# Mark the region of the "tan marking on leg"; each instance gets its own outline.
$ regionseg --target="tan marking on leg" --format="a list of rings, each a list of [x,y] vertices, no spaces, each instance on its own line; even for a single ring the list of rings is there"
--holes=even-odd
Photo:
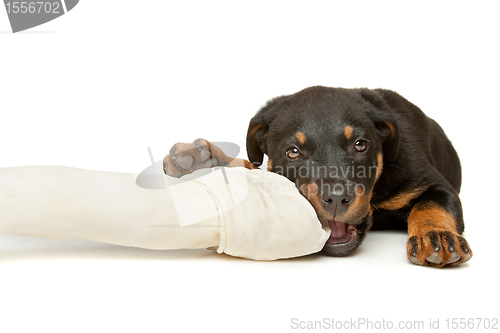
[[[174,145],[175,149],[174,152],[177,160],[188,155],[193,158],[193,166],[188,170],[183,170],[177,166],[177,162],[169,155],[166,156],[163,161],[164,168],[164,172],[169,175],[175,177],[180,177],[183,175],[188,174],[203,167],[225,166],[234,167],[244,167],[248,169],[255,169],[256,167],[248,161],[241,159],[229,157],[218,147],[203,139],[199,139],[192,143],[178,143]],[[210,154],[208,160],[205,153],[204,161],[200,159],[200,151],[197,150],[195,143],[201,145],[204,149],[209,151]]]
[[[233,167],[244,167],[248,169],[256,169],[256,168],[253,164],[246,160],[237,158],[228,157],[220,148],[213,144],[212,144],[205,140],[208,144],[213,158],[215,157],[221,163],[226,166]]]
[[[463,261],[472,258],[472,252],[469,247],[466,254],[463,250],[460,243],[461,238],[457,231],[455,217],[449,212],[437,203],[431,202],[422,202],[416,204],[411,211],[408,220],[408,232],[407,253],[408,259],[411,261],[416,259],[419,264],[428,266],[441,267],[447,265],[458,265]],[[432,235],[437,236],[439,244],[439,249],[436,253],[432,239]],[[412,255],[413,248],[409,242],[412,238],[417,246],[417,251],[415,256]],[[461,259],[455,262],[448,264],[448,262],[453,255],[455,252]],[[454,251],[448,249],[449,244],[448,240],[449,236],[453,242]],[[427,261],[427,258],[433,258],[431,262]]]
[[[430,231],[438,229],[457,233],[455,218],[449,212],[439,205],[433,202],[429,202],[425,203],[417,203],[412,209],[408,219],[408,234],[410,235],[426,233]]]
[[[250,170],[258,168],[253,165],[253,164],[246,160],[237,158],[235,159],[233,159],[230,163],[225,166],[228,167],[243,167]]]
[[[352,126],[346,126],[344,132],[345,137],[349,140],[352,136],[354,130]]]
[[[205,140],[207,142],[209,150],[211,153],[211,157],[212,159],[216,158],[220,163],[224,164],[228,164],[234,159],[225,155],[223,151],[218,147]]]
[[[296,137],[299,143],[302,145],[306,142],[307,138],[305,134],[304,133],[299,131],[299,132],[296,133]]]
[[[257,167],[253,164],[250,162],[246,160],[243,160],[244,166],[246,168],[251,170],[253,169],[257,169]]]
[[[405,191],[406,192],[399,193],[392,197],[376,205],[377,208],[387,210],[396,210],[407,207],[411,202],[413,200],[419,197],[428,187],[424,186],[419,187]]]

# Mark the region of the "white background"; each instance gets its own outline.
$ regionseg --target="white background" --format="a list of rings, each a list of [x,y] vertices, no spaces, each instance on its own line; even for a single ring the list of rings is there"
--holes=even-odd
[[[213,141],[231,141],[243,148],[240,156],[245,158],[244,143],[248,121],[266,100],[277,95],[292,93],[311,85],[350,87],[389,88],[401,93],[442,125],[461,156],[464,177],[462,192],[467,238],[475,254],[471,262],[455,269],[436,269],[414,266],[406,260],[406,234],[398,232],[372,232],[355,255],[345,258],[316,256],[273,262],[257,262],[224,256],[208,251],[152,251],[108,245],[79,240],[55,241],[19,236],[0,236],[0,331],[5,332],[188,332],[292,332],[292,319],[309,320],[365,318],[374,321],[422,320],[428,329],[430,319],[440,319],[440,329],[446,328],[446,318],[498,318],[498,187],[497,162],[499,47],[498,3],[482,1],[361,2],[357,1],[263,2],[82,0],[71,12],[51,22],[22,33],[12,34],[5,10],[0,9],[0,167],[51,164],[101,170],[138,173],[150,164],[147,146],[152,148],[155,159],[160,161],[173,143],[203,137]]]

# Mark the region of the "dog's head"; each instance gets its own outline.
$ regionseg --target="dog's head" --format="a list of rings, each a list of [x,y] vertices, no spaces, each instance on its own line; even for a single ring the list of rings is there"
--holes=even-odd
[[[398,125],[387,104],[377,91],[365,89],[348,89],[317,87],[311,87],[294,94],[276,98],[268,102],[250,121],[247,137],[247,150],[250,161],[255,164],[262,164],[264,154],[268,155],[268,169],[284,176],[294,182],[301,193],[309,200],[316,211],[319,219],[324,226],[331,229],[331,235],[323,250],[329,255],[340,256],[347,255],[358,247],[372,223],[370,203],[374,186],[381,175],[384,163],[395,160],[399,151],[399,134]]]

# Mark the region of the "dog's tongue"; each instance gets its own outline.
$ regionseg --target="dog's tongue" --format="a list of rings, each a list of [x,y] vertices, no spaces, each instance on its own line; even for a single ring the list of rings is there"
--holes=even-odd
[[[328,220],[328,224],[329,224],[331,230],[331,234],[330,237],[333,238],[341,238],[346,235],[347,229],[347,223],[340,222],[333,220]]]
[[[326,241],[331,244],[342,244],[348,242],[353,239],[356,235],[355,228],[351,226],[346,223],[340,222],[333,220],[327,220],[331,230],[330,238]]]

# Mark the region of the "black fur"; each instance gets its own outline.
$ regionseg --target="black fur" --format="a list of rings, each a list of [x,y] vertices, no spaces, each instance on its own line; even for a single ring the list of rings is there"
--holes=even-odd
[[[293,175],[286,168],[292,166],[299,167],[308,163],[312,166],[343,167],[372,167],[377,164],[377,154],[383,153],[383,171],[377,180],[375,175],[363,177],[346,177],[351,181],[372,189],[371,204],[373,211],[373,229],[406,228],[410,211],[416,203],[435,202],[452,214],[455,219],[458,233],[462,233],[464,228],[461,204],[458,195],[461,184],[461,166],[456,152],[440,126],[433,120],[429,118],[416,106],[395,92],[381,89],[347,89],[316,86],[305,89],[297,93],[272,99],[250,121],[247,137],[247,151],[250,162],[261,165],[265,153],[272,162],[272,171],[283,174],[300,187],[313,181],[329,184],[337,184],[340,180],[325,173],[314,177]],[[424,191],[407,206],[399,209],[376,209],[377,205],[397,195],[424,186]],[[358,232],[363,235],[370,228],[369,213],[361,220],[355,219],[344,222],[364,228]],[[353,152],[353,142],[358,139],[368,140],[368,149],[361,153]],[[286,149],[296,146],[303,153],[298,159],[292,160],[286,156]],[[362,239],[350,249],[326,251],[330,255],[344,255],[354,250]],[[345,126],[354,127],[353,137],[349,140],[344,136]],[[296,137],[297,132],[303,132],[307,140],[299,147]],[[436,235],[432,235],[433,246],[438,247]],[[416,240],[412,238],[411,247],[416,251]],[[320,187],[320,198],[325,195]]]

